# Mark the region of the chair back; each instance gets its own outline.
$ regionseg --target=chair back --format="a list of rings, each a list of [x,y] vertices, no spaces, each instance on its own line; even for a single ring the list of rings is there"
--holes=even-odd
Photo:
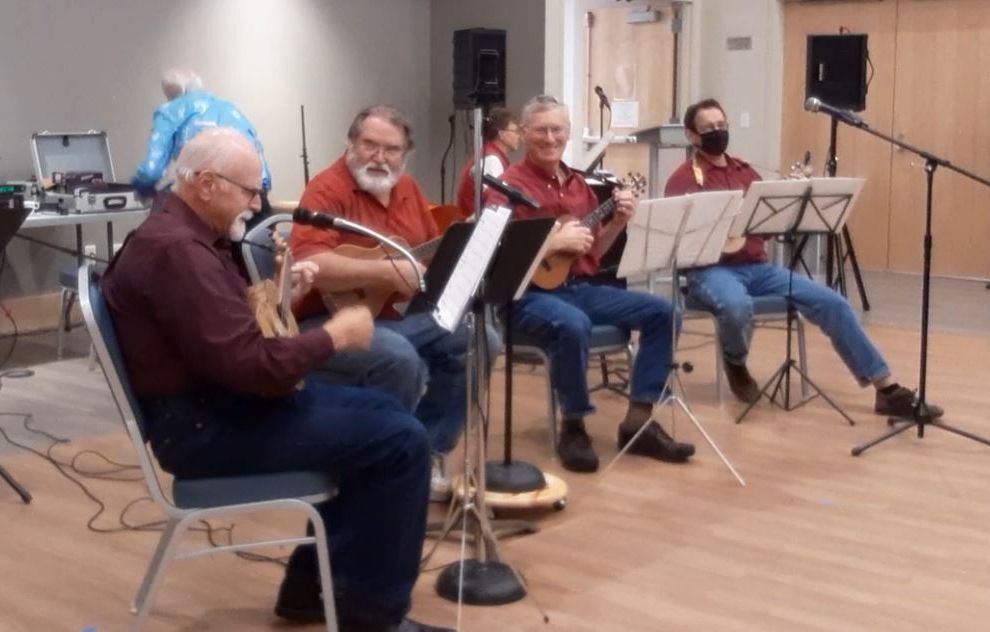
[[[283,223],[292,223],[292,214],[281,213],[273,215],[256,225],[246,234],[241,246],[242,257],[251,283],[256,283],[261,280],[272,278],[275,273],[275,261],[274,242],[271,231],[273,226]]]
[[[164,494],[145,439],[146,424],[140,406],[129,381],[123,356],[116,335],[112,316],[100,288],[100,278],[90,263],[80,267],[78,273],[79,302],[93,345],[128,435],[134,445],[145,480],[153,500],[167,510],[175,507]]]

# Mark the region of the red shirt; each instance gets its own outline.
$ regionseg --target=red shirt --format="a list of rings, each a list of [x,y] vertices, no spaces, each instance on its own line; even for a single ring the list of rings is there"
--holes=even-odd
[[[456,203],[466,217],[474,212],[474,179],[471,174],[472,169],[475,165],[475,159],[473,155],[463,167],[460,173]],[[509,158],[498,146],[493,140],[483,145],[483,157],[494,156],[501,162],[504,172],[510,165]]]
[[[311,210],[329,213],[355,222],[385,235],[402,237],[410,246],[416,246],[437,236],[439,231],[428,209],[428,204],[417,184],[408,174],[402,174],[391,192],[388,207],[384,206],[371,194],[359,188],[343,156],[309,181],[300,201],[300,206]],[[300,260],[310,256],[331,250],[343,244],[352,244],[364,247],[373,247],[377,245],[374,240],[358,235],[334,230],[296,224],[292,227],[289,243],[294,256]],[[314,289],[297,308],[297,315],[304,318],[322,313],[326,310],[318,292]],[[390,303],[382,314],[388,317],[398,317]]]
[[[556,175],[552,176],[534,163],[527,156],[524,160],[509,167],[503,175],[503,180],[527,194],[537,202],[541,208],[534,209],[521,205],[514,207],[514,216],[520,218],[568,216],[579,219],[593,212],[598,206],[597,198],[580,173],[575,172],[561,162],[560,166],[564,175],[563,179],[558,179]],[[594,247],[589,252],[577,258],[572,265],[570,272],[572,276],[592,276],[598,271],[599,255]],[[493,194],[486,198],[496,202],[506,199],[500,194]],[[600,224],[590,228],[597,238],[600,228]]]
[[[244,395],[282,395],[290,392],[303,375],[321,364],[333,354],[332,339],[321,326],[291,338],[263,338],[247,299],[247,283],[232,258],[229,241],[219,236],[175,194],[168,194],[162,206],[137,228],[106,272],[102,285],[133,388],[137,396],[150,397],[184,394],[219,387]]]
[[[701,154],[697,154],[697,163],[702,173],[703,185],[698,184],[693,169],[693,161],[689,160],[684,162],[672,173],[667,182],[664,195],[670,197],[704,191],[740,190],[745,192],[751,183],[761,179],[758,173],[747,163],[726,154],[727,166],[716,166]],[[744,246],[737,252],[722,255],[720,262],[731,264],[754,263],[766,262],[768,258],[764,246],[764,237],[748,236]]]

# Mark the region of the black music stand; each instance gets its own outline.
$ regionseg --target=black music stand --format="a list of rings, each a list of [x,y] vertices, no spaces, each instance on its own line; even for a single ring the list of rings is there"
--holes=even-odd
[[[752,184],[745,197],[739,219],[744,225],[741,235],[781,236],[793,246],[798,235],[837,234],[845,224],[864,181],[853,178],[814,178],[807,180],[759,181]],[[735,421],[739,424],[764,396],[785,410],[792,411],[819,395],[852,426],[855,421],[814,382],[792,357],[792,333],[797,313],[792,297],[793,279],[800,251],[798,247],[793,253],[789,266],[788,292],[785,297],[787,306],[786,327],[786,358],[760,390],[760,397],[749,403]],[[797,372],[804,385],[810,386],[814,393],[792,405],[790,391],[791,371]],[[733,230],[739,225],[734,222]]]
[[[9,242],[17,232],[30,212],[30,209],[23,208],[23,199],[19,197],[0,199],[0,248],[5,249]],[[4,467],[0,464],[0,477],[10,485],[18,494],[25,504],[30,503],[32,497],[28,490],[19,483]],[[0,374],[0,380],[6,375]]]
[[[524,584],[512,567],[499,560],[496,529],[514,532],[534,532],[536,527],[526,520],[493,521],[489,519],[485,498],[487,465],[483,404],[488,387],[489,373],[486,355],[485,306],[489,301],[503,303],[510,299],[526,284],[554,222],[552,218],[525,221],[531,231],[505,228],[512,210],[504,206],[492,213],[501,217],[499,224],[484,215],[468,229],[471,233],[453,266],[449,266],[443,285],[436,276],[433,288],[428,288],[435,298],[425,299],[439,325],[453,331],[463,316],[467,321],[470,341],[467,362],[468,411],[463,473],[438,538],[424,559],[430,558],[441,540],[461,522],[463,534],[472,533],[476,557],[460,560],[444,569],[437,578],[436,587],[438,594],[446,599],[478,605],[495,605],[513,602],[526,596]],[[531,232],[541,231],[543,239],[532,239]],[[437,275],[444,274],[439,266]]]

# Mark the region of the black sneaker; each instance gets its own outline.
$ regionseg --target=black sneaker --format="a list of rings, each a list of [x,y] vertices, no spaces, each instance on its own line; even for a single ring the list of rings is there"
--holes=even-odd
[[[913,420],[914,409],[917,399],[915,392],[903,386],[898,386],[893,392],[885,394],[878,388],[876,392],[874,411],[878,414]],[[943,416],[944,410],[939,406],[928,403],[927,405],[931,418],[936,419]]]
[[[693,444],[674,441],[657,422],[652,420],[647,422],[648,426],[628,449],[627,453],[645,456],[668,462],[684,462],[696,453]],[[635,435],[635,431],[630,431],[620,426],[618,430],[618,447],[621,451]]]
[[[289,621],[304,623],[324,622],[325,618],[320,583],[317,579],[295,577],[286,573],[281,583],[274,611],[276,615]]]
[[[745,364],[736,364],[726,360],[723,363],[728,383],[731,391],[740,401],[747,403],[755,403],[760,397],[760,392],[759,387],[749,372]]]
[[[582,423],[575,423],[564,422],[558,440],[557,453],[564,468],[570,471],[585,473],[595,472],[599,465],[599,459],[592,446],[592,442]]]

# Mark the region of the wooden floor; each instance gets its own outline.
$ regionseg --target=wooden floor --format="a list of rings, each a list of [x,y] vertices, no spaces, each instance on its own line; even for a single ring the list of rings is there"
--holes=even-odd
[[[710,435],[748,481],[741,488],[685,418],[676,419],[676,435],[697,444],[698,453],[689,465],[671,465],[626,456],[608,475],[563,475],[572,488],[565,511],[533,514],[542,532],[502,542],[503,556],[529,580],[532,598],[504,607],[463,609],[462,631],[846,630],[986,630],[990,603],[990,447],[931,427],[922,441],[908,433],[853,459],[849,448],[886,430],[885,420],[871,413],[872,392],[855,386],[825,340],[815,330],[809,343],[812,376],[858,421],[852,428],[819,400],[789,414],[763,404],[739,426],[732,423],[736,402],[719,407],[713,395],[712,348],[706,345],[684,354],[698,369],[685,377],[688,399]],[[0,566],[5,574],[0,597],[0,630],[123,630],[129,619],[127,608],[158,535],[150,532],[92,533],[84,526],[96,507],[48,464],[36,456],[5,447],[1,461],[36,497],[28,507],[0,482]],[[173,564],[157,602],[150,630],[286,630],[271,612],[281,568],[220,555]],[[0,409],[33,411],[37,427],[78,438],[55,449],[61,460],[93,447],[116,459],[134,462],[99,370],[90,372],[82,358],[37,366],[35,378],[3,381]],[[936,332],[931,340],[930,399],[947,407],[946,422],[990,437],[990,335]],[[517,372],[517,451],[557,474],[562,470],[549,457],[543,411],[543,374],[524,367]],[[902,382],[916,383],[918,336],[914,329],[868,326]],[[615,454],[614,431],[625,405],[616,394],[597,393],[598,412],[589,424],[603,461]],[[457,606],[435,596],[436,571],[424,573],[415,589],[413,614],[432,623],[455,625]],[[86,481],[109,508],[97,525],[115,527],[120,509],[143,493],[140,482]],[[770,374],[781,359],[782,333],[759,330],[751,365],[759,380]],[[278,517],[238,522],[234,537],[302,525],[297,518]],[[17,429],[17,420],[5,416],[0,426],[42,448],[46,441]],[[133,523],[157,518],[154,509],[139,505],[128,517]],[[456,558],[457,544],[444,544],[432,567]],[[501,411],[501,372],[495,377],[494,410]],[[685,336],[683,346],[704,340]]]

